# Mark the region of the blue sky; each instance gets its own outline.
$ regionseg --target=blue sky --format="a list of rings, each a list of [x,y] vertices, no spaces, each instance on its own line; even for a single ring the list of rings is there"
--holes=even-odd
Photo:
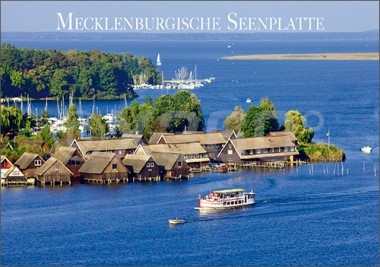
[[[209,2],[203,1],[171,2],[155,1],[151,2],[143,1],[120,1],[116,2],[104,1],[72,1],[51,2],[43,1],[5,1],[1,1],[1,32],[18,31],[34,32],[39,31],[56,31],[57,25],[57,11],[66,14],[73,11],[76,16],[88,17],[151,17],[155,16],[164,17],[174,16],[178,17],[191,16],[204,17],[220,17],[226,19],[228,12],[236,12],[239,16],[252,17],[323,17],[325,21],[325,32],[339,32],[362,31],[378,29],[379,19],[379,1],[324,1],[318,2],[314,1],[294,2],[288,1],[274,2],[244,1],[240,2],[232,1],[215,1]]]

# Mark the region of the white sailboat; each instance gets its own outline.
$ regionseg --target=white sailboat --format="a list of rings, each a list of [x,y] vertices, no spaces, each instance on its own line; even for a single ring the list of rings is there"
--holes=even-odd
[[[157,60],[156,64],[157,66],[161,66],[162,65],[160,57],[160,56],[159,52],[157,56]]]

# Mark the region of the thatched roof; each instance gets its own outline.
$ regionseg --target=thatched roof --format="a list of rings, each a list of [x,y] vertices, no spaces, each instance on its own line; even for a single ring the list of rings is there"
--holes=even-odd
[[[154,161],[155,161],[157,165],[162,166],[168,171],[172,170],[172,169],[174,165],[177,161],[180,156],[180,154],[176,153],[152,153],[151,155]]]
[[[153,133],[148,142],[148,144],[157,144],[158,141],[161,136],[161,135],[170,136],[175,134],[173,133],[168,133],[164,132],[166,133],[154,132],[156,133]]]
[[[218,144],[224,144],[226,141],[223,136],[220,132],[217,132],[213,133],[204,133],[188,134],[184,134],[165,136],[161,137],[165,139],[166,143],[170,144],[191,143],[198,142],[203,145]]]
[[[244,150],[257,149],[273,148],[286,147],[293,147],[295,146],[292,142],[290,138],[287,136],[280,136],[276,137],[257,137],[241,139],[235,139],[231,140],[231,142],[234,146],[238,152],[240,152]]]
[[[207,151],[202,147],[200,143],[188,143],[184,144],[173,144],[180,150],[181,154],[186,154],[184,155],[191,154],[196,154],[207,153]]]
[[[102,140],[90,141],[92,140],[86,141],[76,141],[83,155],[86,155],[88,151],[89,152],[96,151],[105,152],[109,151],[122,150],[136,149],[137,147],[135,143],[132,139],[113,139],[111,140]]]
[[[141,149],[144,150],[147,155],[151,155],[153,153],[175,153],[180,154],[181,152],[175,145],[171,144],[153,144],[151,145],[141,146]]]
[[[142,134],[130,134],[124,133],[126,134],[122,134],[121,138],[128,139],[132,139],[135,143],[137,145],[145,143],[144,139]]]
[[[126,155],[123,161],[123,164],[127,166],[128,169],[132,172],[136,173],[140,173],[146,164],[152,157],[148,155],[133,155],[127,154],[129,155]]]
[[[61,164],[64,168],[65,169],[72,175],[72,173],[64,164],[54,157],[50,157],[41,167],[37,169],[36,174],[38,175],[42,175],[47,171],[53,166],[57,163],[57,164]]]
[[[271,132],[267,135],[270,136],[274,137],[281,136],[288,136],[291,140],[293,142],[298,141],[298,140],[295,136],[291,131],[274,131],[276,132]]]
[[[223,137],[225,141],[225,142],[229,140],[232,135],[235,138],[237,138],[237,135],[235,131],[233,130],[214,130],[213,133],[220,133]]]
[[[34,153],[24,152],[22,156],[15,162],[15,165],[19,167],[22,170],[27,168],[39,155]]]
[[[24,140],[20,142],[19,147],[23,147],[23,146],[27,145],[31,146],[36,145],[40,147],[42,147],[45,143],[44,141],[32,140]]]
[[[141,146],[145,153],[149,155],[152,153],[171,153],[186,154],[184,155],[190,154],[194,154],[207,153],[205,149],[202,147],[200,143],[184,143],[180,144],[155,144],[147,146]]]
[[[102,174],[103,172],[106,168],[111,162],[116,155],[114,153],[102,152],[93,152],[88,159],[82,166],[79,170],[80,173],[98,174]]]
[[[62,146],[70,146],[73,141],[73,139],[60,139],[56,140],[51,148],[50,153],[54,153],[53,154]]]
[[[54,157],[56,158],[65,165],[67,164],[72,157],[76,151],[77,150],[75,147],[71,147],[61,146],[58,151],[55,153]]]

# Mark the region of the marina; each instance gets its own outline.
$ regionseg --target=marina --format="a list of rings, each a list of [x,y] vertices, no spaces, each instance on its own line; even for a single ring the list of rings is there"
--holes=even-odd
[[[198,76],[197,66],[195,66],[193,71],[188,72],[187,67],[182,67],[176,70],[174,76],[171,80],[164,80],[164,76],[162,72],[162,83],[155,85],[147,84],[143,76],[144,75],[140,76],[139,83],[134,85],[133,86],[134,90],[149,89],[188,89],[186,90],[200,88],[215,81],[215,77],[211,77],[203,79],[199,79]],[[160,58],[158,53],[157,66],[161,66]]]

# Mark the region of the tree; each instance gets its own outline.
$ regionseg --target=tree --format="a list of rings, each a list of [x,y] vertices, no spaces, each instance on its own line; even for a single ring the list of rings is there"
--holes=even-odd
[[[54,143],[54,138],[51,132],[50,127],[49,125],[45,125],[38,134],[35,139],[44,141],[50,148]]]
[[[285,130],[290,131],[296,136],[300,143],[310,143],[314,135],[314,132],[312,128],[308,127],[304,128],[304,122],[305,124],[306,120],[298,110],[289,110],[285,115],[286,119],[285,120],[284,127],[285,125]]]
[[[150,100],[140,106],[137,101],[133,101],[130,106],[118,114],[118,125],[121,132],[125,133],[129,132],[133,133],[137,131],[143,133],[146,138],[154,131],[163,131],[172,132],[183,131],[185,128],[189,130],[203,130],[205,126],[203,115],[200,106],[200,102],[195,95],[185,91],[180,91],[172,96],[166,95],[160,97],[155,100],[153,106],[149,105]]]
[[[237,106],[235,106],[234,111],[228,116],[224,122],[224,126],[225,126],[227,130],[231,130],[240,131],[241,127],[242,127],[242,123],[244,119],[246,114],[245,115],[244,111],[241,107]]]
[[[43,126],[48,124],[48,121],[49,115],[47,110],[43,110],[41,113],[40,121],[40,125]]]
[[[22,114],[20,109],[14,106],[8,107],[3,106],[5,105],[1,105],[0,108],[0,114],[1,134],[5,134],[9,132],[18,132],[21,126],[23,118]]]
[[[65,74],[65,70],[61,69],[57,69],[54,73],[50,84],[50,93],[51,95],[60,96],[60,97],[64,95],[64,94],[68,92],[68,87],[69,85],[68,80],[68,76],[66,72]]]
[[[139,108],[139,114],[138,118],[136,122],[136,132],[142,133],[147,140],[151,135],[152,133],[152,126],[154,118],[154,108],[150,105],[143,103]]]
[[[244,137],[249,137],[266,136],[269,132],[273,131],[277,131],[279,128],[279,124],[277,118],[277,114],[273,104],[268,98],[265,98],[260,101],[260,106],[251,106],[246,115],[243,121],[242,127],[241,129],[244,133]]]
[[[205,123],[204,119],[203,114],[200,107],[200,100],[198,100],[195,94],[192,94],[187,91],[182,90],[176,93],[172,96],[174,104],[174,114],[170,130],[174,132],[183,131],[185,128],[189,130],[198,131],[203,131],[205,128]]]
[[[67,130],[66,131],[68,137],[77,138],[81,135],[80,134],[79,128],[80,124],[78,120],[78,116],[76,112],[77,112],[76,106],[77,105],[73,104],[69,106],[67,119],[63,126],[65,126]]]
[[[23,76],[22,72],[13,70],[10,73],[10,77],[12,84],[12,86],[19,87],[17,88],[23,89],[23,88],[25,84],[25,80]]]
[[[152,100],[150,96],[147,96],[145,99],[144,103],[145,103],[150,106],[152,106]]]
[[[118,121],[118,127],[121,133],[128,133],[133,132],[132,121],[133,119],[131,115],[131,109],[129,108],[125,108],[117,115]]]
[[[105,120],[101,115],[97,114],[92,114],[89,119],[89,125],[92,138],[93,137],[102,137],[106,136],[107,133],[109,129],[108,130],[108,126]]]
[[[30,120],[27,120],[25,126],[24,130],[23,131],[23,135],[30,137],[28,136],[30,136],[32,131],[31,122]]]

